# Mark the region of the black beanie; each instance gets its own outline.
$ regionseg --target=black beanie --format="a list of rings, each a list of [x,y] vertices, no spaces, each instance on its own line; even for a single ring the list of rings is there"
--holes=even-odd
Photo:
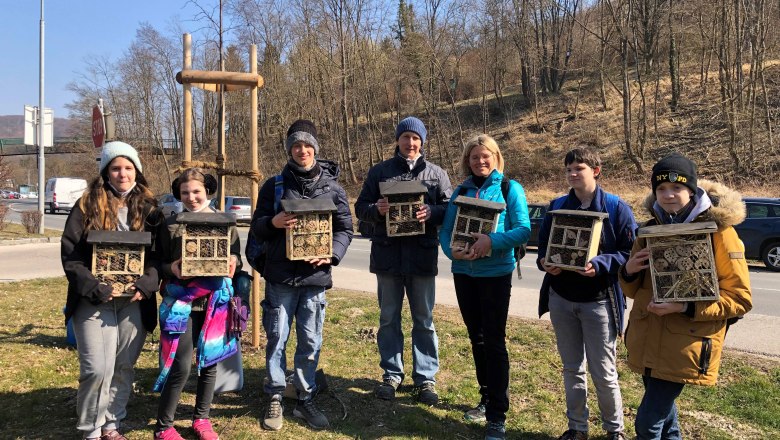
[[[667,156],[660,160],[653,166],[652,171],[651,185],[654,193],[660,184],[665,182],[678,183],[687,187],[695,194],[697,190],[697,168],[694,162],[676,152]]]
[[[286,149],[289,155],[292,146],[298,141],[302,141],[313,146],[315,150],[315,155],[319,153],[319,147],[317,139],[317,131],[314,123],[308,120],[300,119],[292,123],[288,130],[286,135],[287,137],[285,144]]]

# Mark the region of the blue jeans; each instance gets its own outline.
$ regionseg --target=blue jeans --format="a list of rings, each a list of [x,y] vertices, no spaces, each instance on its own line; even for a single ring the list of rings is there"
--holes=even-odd
[[[263,311],[263,326],[267,335],[266,362],[268,381],[264,386],[264,391],[268,394],[282,394],[286,386],[286,344],[288,340],[293,319],[296,319],[297,346],[294,358],[294,383],[298,391],[298,398],[302,400],[309,399],[315,390],[315,376],[322,344],[322,336],[326,304],[324,287],[314,286],[295,287],[284,284],[266,282],[265,298],[261,304]]]
[[[587,403],[587,387],[586,362],[593,381],[602,420],[602,428],[608,432],[624,431],[622,399],[616,366],[616,333],[613,323],[614,319],[607,300],[579,303],[566,300],[550,289],[549,303],[550,317],[556,336],[557,348],[563,364],[563,373],[569,429],[587,432],[589,415]]]
[[[681,440],[682,436],[679,429],[677,408],[675,403],[676,399],[681,393],[685,384],[668,381],[647,376],[642,376],[645,392],[636,414],[635,428],[638,440],[647,440],[661,439],[668,440]]]
[[[377,342],[380,355],[380,366],[384,371],[383,378],[396,380],[402,382],[404,378],[403,358],[404,346],[404,337],[401,326],[401,312],[405,292],[408,299],[412,318],[412,344],[413,366],[412,378],[415,387],[427,382],[435,382],[435,375],[439,369],[438,350],[438,340],[433,322],[433,309],[435,302],[435,276],[391,275],[377,274],[378,290],[378,301],[380,309],[380,325],[377,337]]]

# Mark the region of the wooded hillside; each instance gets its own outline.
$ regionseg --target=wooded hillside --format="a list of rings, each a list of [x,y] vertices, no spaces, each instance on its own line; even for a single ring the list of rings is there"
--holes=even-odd
[[[777,133],[780,116],[780,35],[775,28],[780,21],[780,2],[763,1],[603,0],[399,0],[393,3],[377,0],[225,0],[224,62],[227,70],[248,71],[248,45],[258,44],[259,71],[266,81],[259,100],[260,161],[264,175],[276,174],[286,159],[282,141],[289,122],[301,117],[314,119],[320,132],[321,155],[341,163],[343,180],[353,193],[369,167],[392,154],[394,124],[405,115],[418,115],[429,127],[427,154],[459,180],[454,168],[464,142],[478,132],[494,134],[507,156],[509,174],[532,188],[560,178],[562,152],[582,141],[602,150],[612,176],[645,178],[655,158],[676,149],[697,159],[704,175],[745,184],[773,182],[780,166]],[[69,106],[71,117],[88,123],[90,108],[100,96],[116,115],[118,136],[145,151],[153,185],[165,190],[180,157],[154,155],[161,146],[172,147],[181,136],[182,90],[173,78],[182,66],[181,35],[141,25],[134,42],[116,58],[97,61],[85,66],[82,77],[70,85],[79,98]],[[230,92],[226,99],[228,168],[245,168],[248,163],[249,98],[246,92]],[[219,110],[216,93],[195,92],[194,145],[197,157],[213,162],[216,151]],[[196,20],[182,24],[182,29],[206,29],[194,38],[194,69],[219,69],[219,10],[204,6]],[[236,177],[228,183],[248,193],[248,183]]]

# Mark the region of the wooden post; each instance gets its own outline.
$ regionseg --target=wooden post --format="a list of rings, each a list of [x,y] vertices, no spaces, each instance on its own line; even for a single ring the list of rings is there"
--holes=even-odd
[[[183,160],[187,162],[191,161],[192,122],[192,98],[191,85],[188,83],[183,83],[183,90],[184,107],[183,118],[183,138],[184,156]],[[184,58],[183,71],[192,70],[191,40],[191,36],[188,32],[183,35],[183,56]]]
[[[256,84],[250,91],[250,118],[251,122],[250,126],[251,138],[250,149],[252,170],[258,173],[258,88]],[[259,348],[260,330],[260,274],[253,270],[252,293],[252,347]],[[257,46],[253,44],[250,48],[250,72],[257,76]],[[258,182],[253,179],[251,189],[251,200],[252,212],[254,213],[258,199],[259,187]]]

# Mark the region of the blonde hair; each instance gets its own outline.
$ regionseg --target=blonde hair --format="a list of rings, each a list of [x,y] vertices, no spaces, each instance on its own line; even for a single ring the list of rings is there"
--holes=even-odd
[[[471,152],[475,147],[480,146],[484,147],[496,157],[496,169],[503,174],[504,170],[504,161],[503,156],[497,143],[492,137],[486,134],[479,134],[468,141],[464,148],[461,160],[461,171],[464,176],[468,176],[473,174],[469,165],[469,159]]]

